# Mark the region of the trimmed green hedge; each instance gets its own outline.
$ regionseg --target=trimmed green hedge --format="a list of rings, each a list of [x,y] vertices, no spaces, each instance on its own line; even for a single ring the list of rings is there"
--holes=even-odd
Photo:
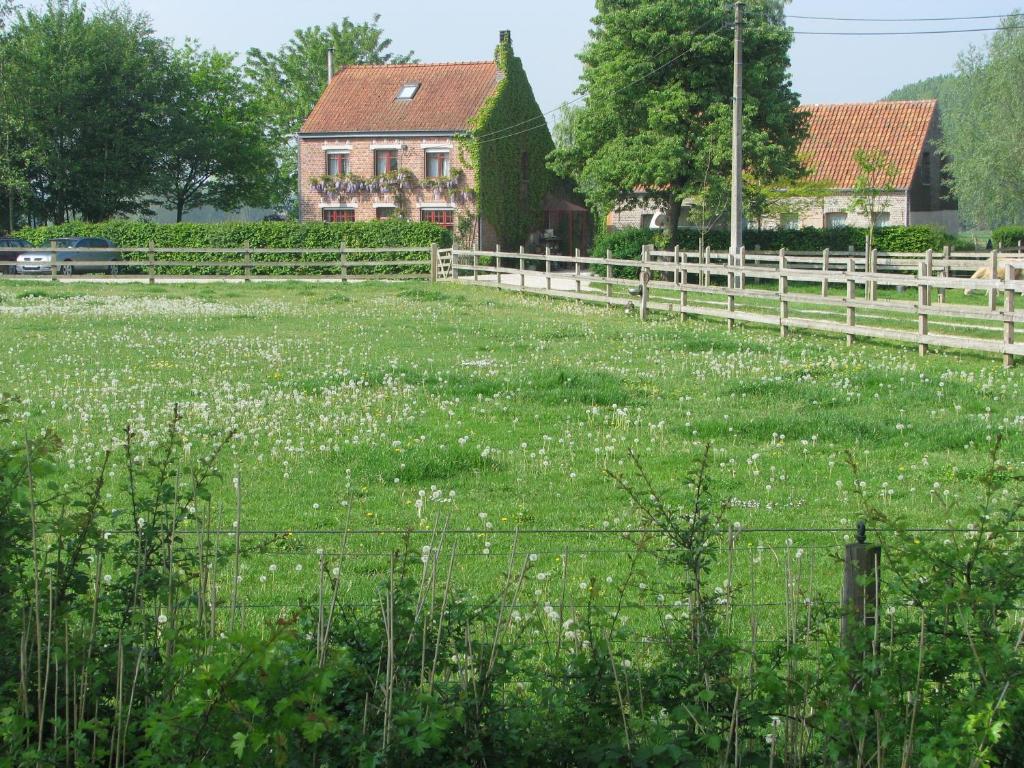
[[[835,251],[846,251],[851,245],[856,250],[862,249],[866,235],[866,229],[849,227],[825,230],[812,228],[796,230],[773,230],[747,231],[743,238],[748,248],[773,251],[785,248],[795,251],[818,251],[829,248]],[[876,231],[876,246],[880,251],[922,254],[929,249],[940,250],[947,245],[954,245],[956,239],[940,230],[924,226],[888,227]],[[668,239],[660,230],[624,228],[600,233],[595,239],[592,254],[599,257],[610,251],[616,259],[639,259],[642,245],[652,244],[659,249],[667,247]],[[694,230],[678,230],[679,247],[693,252],[699,248],[699,233]],[[714,231],[707,234],[706,245],[717,251],[727,250],[729,246],[729,232]],[[620,267],[613,270],[616,276],[630,279],[638,277],[636,269]]]
[[[1024,241],[1024,226],[1005,226],[994,229],[991,237],[994,246],[999,247],[1001,243],[1004,250],[1016,250],[1018,243]]]
[[[20,230],[16,235],[43,247],[55,238],[74,236],[105,237],[121,247],[145,247],[152,243],[159,248],[270,248],[279,249],[334,248],[373,248],[428,247],[434,242],[444,249],[452,246],[451,232],[435,224],[395,220],[349,223],[312,223],[278,222],[200,224],[158,224],[120,220],[95,224],[73,222],[61,225]],[[330,254],[295,254],[254,254],[254,261],[330,261]],[[199,252],[190,254],[158,255],[160,260],[201,261],[213,259],[220,261],[243,260],[243,256]],[[379,260],[410,259],[429,261],[429,255],[424,253],[350,254],[349,260]],[[231,272],[240,273],[240,269],[176,267],[159,269],[161,274],[204,274]],[[306,270],[275,268],[256,268],[254,274],[300,274]],[[425,271],[419,267],[388,268],[381,267],[362,270],[368,273]],[[126,254],[127,260],[146,260],[146,253]],[[331,273],[339,270],[317,269],[317,273]]]

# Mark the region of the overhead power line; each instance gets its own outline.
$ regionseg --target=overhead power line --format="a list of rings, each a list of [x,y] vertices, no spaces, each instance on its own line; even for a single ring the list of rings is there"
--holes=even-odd
[[[893,18],[840,17],[786,14],[786,19],[852,22],[906,23],[919,22],[964,21],[999,19],[1018,14],[1011,13],[1007,14],[969,16],[937,17]]]
[[[908,30],[898,31],[894,30],[882,31],[876,30],[854,31],[831,31],[793,30],[793,34],[808,36],[920,36],[954,34],[1001,31],[1017,31],[1024,30],[1024,26],[1003,26],[999,27],[993,27],[958,29],[928,30]]]

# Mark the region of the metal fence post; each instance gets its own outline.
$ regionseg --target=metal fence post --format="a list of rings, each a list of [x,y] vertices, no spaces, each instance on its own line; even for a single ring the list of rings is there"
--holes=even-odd
[[[841,600],[841,634],[844,644],[848,645],[855,639],[855,633],[851,631],[853,626],[872,627],[877,622],[879,594],[881,545],[866,544],[866,524],[859,521],[855,542],[846,545],[845,553],[844,576]]]

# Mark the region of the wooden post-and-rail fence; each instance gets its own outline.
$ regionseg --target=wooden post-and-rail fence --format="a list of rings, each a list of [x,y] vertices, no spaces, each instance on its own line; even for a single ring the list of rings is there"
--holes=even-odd
[[[715,253],[709,248],[696,252],[643,249],[639,260],[615,258],[610,252],[597,256],[515,252],[461,250],[432,247],[282,249],[232,248],[158,248],[151,242],[143,247],[111,249],[35,249],[50,254],[49,262],[35,262],[33,275],[13,276],[17,279],[40,277],[58,280],[77,278],[82,270],[91,279],[106,269],[117,272],[104,279],[155,281],[182,279],[300,280],[352,281],[375,280],[467,280],[476,285],[628,307],[637,306],[644,321],[655,311],[669,311],[684,318],[701,317],[724,320],[731,330],[738,322],[776,326],[783,337],[799,329],[842,334],[850,345],[859,337],[915,344],[922,355],[938,347],[1000,354],[1008,367],[1024,352],[1024,344],[1017,340],[1016,327],[1024,318],[1016,297],[1024,288],[1020,262],[1004,261],[1000,252],[959,254],[949,251],[908,254],[802,251]],[[983,303],[960,300],[957,294],[970,290],[984,295]],[[969,277],[981,267],[988,272],[982,280]],[[63,274],[71,258],[72,275]]]
[[[723,319],[731,331],[739,323],[772,325],[785,337],[797,329],[843,334],[848,344],[866,338],[914,344],[922,355],[937,347],[1000,354],[1008,367],[1024,350],[1015,333],[1017,323],[1024,322],[1024,313],[1017,306],[1016,295],[1024,289],[1020,269],[1002,260],[1000,252],[960,254],[951,251],[905,254],[866,252],[799,251],[719,253],[711,252],[659,251],[645,245],[637,260],[616,258],[609,252],[602,256],[533,254],[524,262],[523,255],[453,249],[453,277],[460,280],[471,276],[474,283],[525,292],[629,307],[639,303],[639,316],[646,320],[655,309],[683,316]],[[984,304],[957,299],[956,292],[982,292],[987,300]],[[977,279],[970,276],[984,266],[989,276]]]

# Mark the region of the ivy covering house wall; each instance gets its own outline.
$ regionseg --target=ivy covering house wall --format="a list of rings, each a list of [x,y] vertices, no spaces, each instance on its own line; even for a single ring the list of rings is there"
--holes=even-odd
[[[472,134],[464,143],[465,152],[476,171],[476,188],[481,216],[492,226],[503,249],[508,250],[525,244],[530,234],[541,228],[543,221],[543,201],[554,180],[545,159],[554,146],[546,121],[538,105],[520,59],[514,55],[510,36],[506,33],[497,47],[495,58],[503,79],[472,122]]]

